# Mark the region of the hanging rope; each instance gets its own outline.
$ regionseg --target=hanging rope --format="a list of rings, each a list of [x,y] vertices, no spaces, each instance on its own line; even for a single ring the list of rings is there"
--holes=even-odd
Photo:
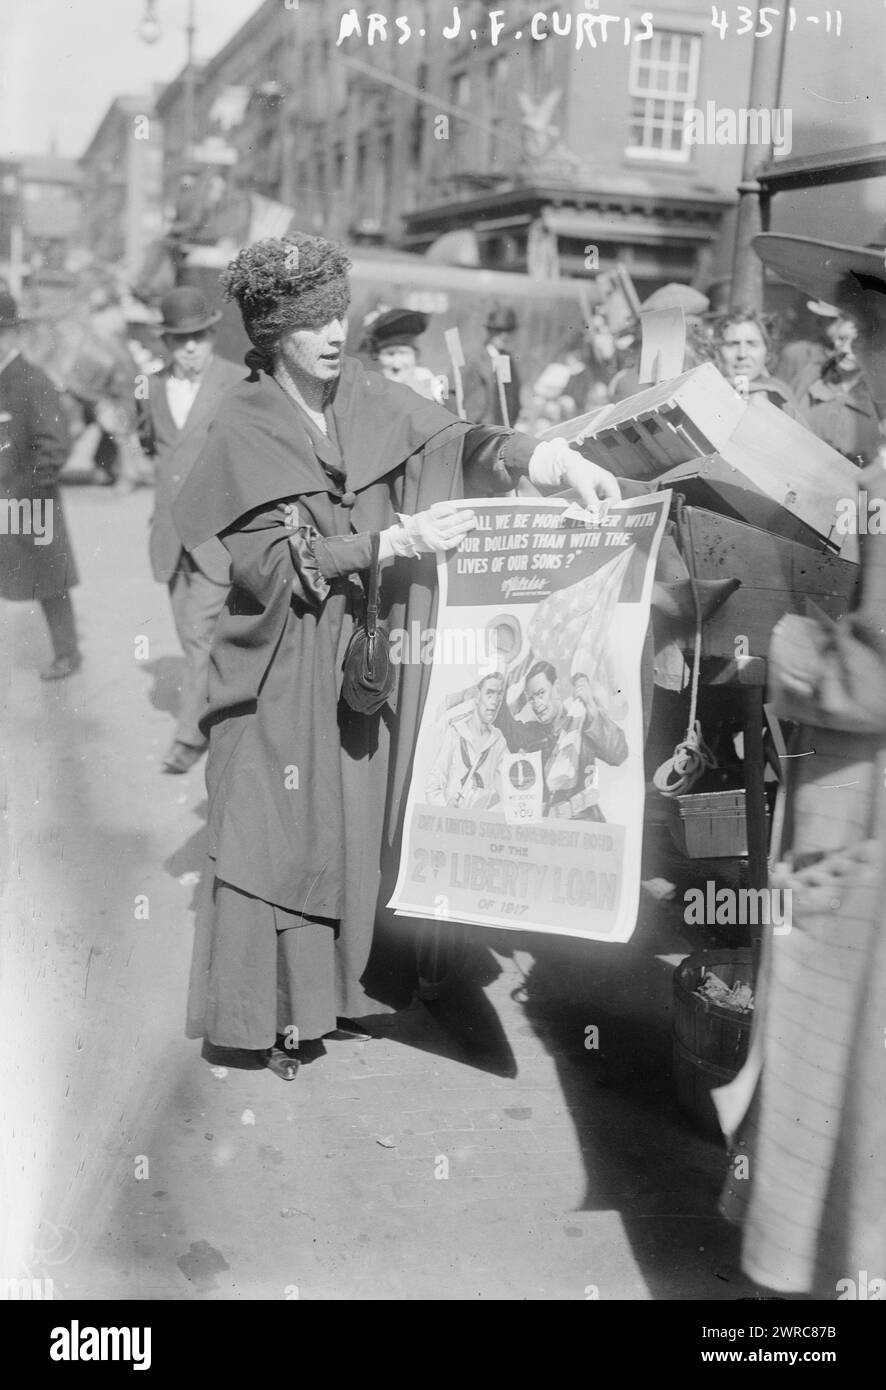
[[[672,756],[659,766],[653,777],[653,784],[663,796],[674,797],[687,793],[705,772],[718,766],[717,759],[703,740],[700,724],[696,717],[701,658],[702,620],[701,608],[692,565],[691,543],[681,545],[688,571],[695,612],[695,634],[692,665],[690,709],[686,736],[676,747]],[[681,540],[685,542],[685,522],[682,497],[677,504],[677,527]]]

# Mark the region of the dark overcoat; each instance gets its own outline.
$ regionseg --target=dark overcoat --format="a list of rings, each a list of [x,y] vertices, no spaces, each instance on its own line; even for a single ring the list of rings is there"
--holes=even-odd
[[[484,347],[477,355],[468,359],[462,373],[463,398],[466,417],[473,422],[499,425],[503,423],[498,382],[494,372],[492,358]],[[521,379],[515,358],[510,356],[511,380],[503,386],[510,427],[515,425],[521,409]]]
[[[59,597],[79,581],[65,523],[57,481],[68,455],[67,427],[59,396],[48,376],[18,353],[0,373],[0,597],[19,602]],[[46,517],[48,504],[51,510],[51,541],[34,533],[33,517]]]
[[[331,438],[322,436],[272,379],[263,375],[235,387],[209,431],[206,447],[172,506],[175,524],[188,550],[218,534],[231,557],[232,587],[216,629],[211,655],[208,709],[203,723],[208,735],[209,852],[217,878],[239,890],[290,911],[341,922],[341,939],[364,943],[350,958],[365,961],[375,919],[383,853],[396,848],[417,724],[429,677],[428,666],[400,666],[397,686],[383,712],[371,717],[351,714],[340,702],[343,654],[362,609],[360,572],[368,566],[370,534],[395,523],[397,512],[414,513],[449,497],[506,492],[514,480],[495,464],[463,465],[464,444],[472,428],[432,402],[346,358],[330,411]],[[383,573],[381,613],[389,628],[432,623],[435,603],[435,556],[395,561]],[[331,578],[325,590],[312,560],[321,549]]]

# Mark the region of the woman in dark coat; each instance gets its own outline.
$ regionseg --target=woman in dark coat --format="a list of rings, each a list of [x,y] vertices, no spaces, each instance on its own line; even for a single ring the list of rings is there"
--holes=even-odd
[[[396,849],[412,746],[429,670],[420,666],[398,668],[398,683],[386,706],[373,717],[354,713],[340,700],[343,656],[361,609],[372,533],[379,535],[383,567],[381,618],[390,628],[433,623],[435,553],[455,547],[473,525],[473,515],[451,505],[456,497],[507,493],[523,473],[540,486],[570,483],[586,499],[619,496],[613,477],[558,442],[552,447],[495,427],[476,428],[343,355],[350,293],[344,251],[324,238],[299,235],[257,243],[241,252],[222,278],[229,297],[237,298],[253,348],[247,359],[253,375],[231,392],[174,507],[176,526],[189,549],[218,534],[232,558],[232,588],[212,648],[209,705],[202,725],[208,734],[209,866],[198,911],[187,1032],[219,1046],[263,1052],[280,1076],[294,1076],[294,1044],[333,1033],[340,1020],[372,1011],[361,981],[372,941],[383,859]]]
[[[44,372],[21,356],[18,337],[20,322],[14,298],[4,291],[0,295],[0,597],[14,601],[41,602],[53,645],[54,659],[41,673],[44,679],[62,679],[74,673],[81,663],[69,590],[79,581],[67,533],[57,481],[68,454],[67,428],[58,393]]]

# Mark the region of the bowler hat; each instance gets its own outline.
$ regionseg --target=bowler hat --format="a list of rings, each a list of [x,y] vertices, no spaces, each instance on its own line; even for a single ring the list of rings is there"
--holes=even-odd
[[[18,326],[22,321],[19,316],[17,303],[12,295],[5,291],[0,291],[0,327],[11,327]]]
[[[886,282],[886,227],[880,229],[877,240],[861,247],[812,239],[804,237],[767,233],[754,236],[752,243],[761,260],[782,279],[829,305],[837,298],[839,285],[847,273],[853,272]]]
[[[185,335],[203,331],[218,323],[222,316],[221,311],[213,311],[201,291],[195,287],[185,286],[169,291],[161,300],[159,305],[163,321],[157,326],[157,332],[163,335]]]
[[[490,309],[486,319],[485,326],[487,330],[498,332],[514,332],[517,327],[517,317],[515,311],[509,306],[494,305]]]
[[[370,323],[367,335],[371,351],[377,351],[383,347],[399,345],[414,346],[415,339],[427,330],[429,318],[427,313],[405,309],[391,309],[381,314]]]

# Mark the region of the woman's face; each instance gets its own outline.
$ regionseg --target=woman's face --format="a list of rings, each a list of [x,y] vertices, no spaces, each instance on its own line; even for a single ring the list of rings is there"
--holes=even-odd
[[[334,319],[319,328],[295,329],[280,342],[280,355],[284,364],[290,372],[322,382],[333,382],[340,374],[348,327],[347,317]]]
[[[854,351],[854,346],[858,331],[855,322],[848,318],[841,318],[836,320],[827,328],[826,333],[832,347],[837,366],[844,372],[856,370],[858,366]]]
[[[383,374],[391,379],[396,380],[403,374],[407,374],[416,366],[417,356],[416,349],[404,343],[380,347],[378,354],[378,361],[379,367]]]
[[[752,381],[764,373],[767,354],[767,344],[757,324],[749,322],[728,325],[723,332],[719,346],[719,351],[725,374],[731,381],[740,376]]]

